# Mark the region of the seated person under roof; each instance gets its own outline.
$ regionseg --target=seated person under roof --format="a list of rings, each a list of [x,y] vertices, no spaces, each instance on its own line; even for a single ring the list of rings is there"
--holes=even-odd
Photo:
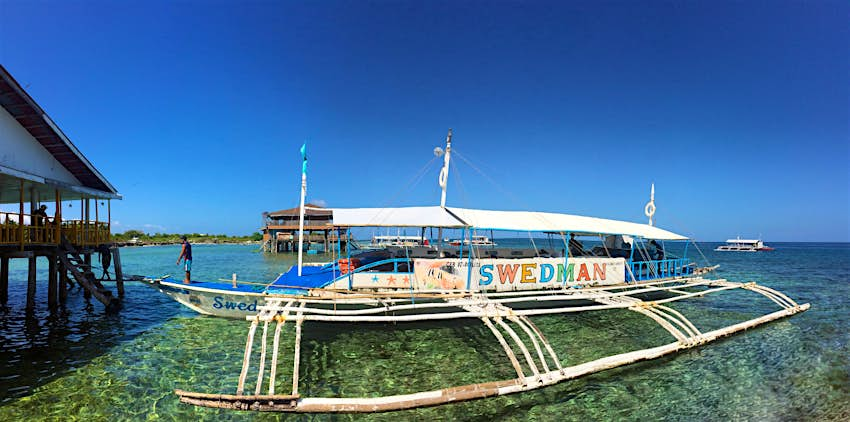
[[[570,236],[569,245],[568,243],[569,248],[570,256],[582,256],[585,254],[582,243],[579,240],[575,239],[575,234],[571,232]]]

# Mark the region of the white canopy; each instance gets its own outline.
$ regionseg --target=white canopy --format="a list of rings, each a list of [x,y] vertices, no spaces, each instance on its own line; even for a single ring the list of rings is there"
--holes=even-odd
[[[467,225],[453,217],[439,206],[428,206],[422,207],[380,208],[333,208],[333,225],[347,227],[432,227],[461,228]]]
[[[686,240],[686,237],[650,225],[605,219],[556,213],[517,211],[494,211],[457,208],[447,207],[448,210],[470,226],[481,229],[528,231],[588,233],[595,234],[615,234],[635,236],[649,239],[668,240]]]
[[[686,237],[650,225],[613,220],[555,213],[519,211],[500,211],[482,210],[448,207],[444,209],[438,206],[422,207],[380,208],[333,208],[333,226],[352,227],[432,227],[455,228],[471,227],[481,229],[545,232],[564,232],[598,234],[615,234],[662,240],[686,240]]]
[[[730,239],[726,240],[726,243],[749,244],[756,244],[760,242],[760,240],[748,239],[743,239],[737,238],[739,239]]]

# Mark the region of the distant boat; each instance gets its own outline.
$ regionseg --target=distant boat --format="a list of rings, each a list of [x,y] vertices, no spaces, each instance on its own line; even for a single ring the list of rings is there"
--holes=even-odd
[[[743,239],[739,238],[727,240],[725,245],[718,246],[715,250],[716,251],[752,252],[765,251],[771,251],[775,249],[765,245],[761,240]]]
[[[421,236],[399,235],[380,235],[378,236],[373,236],[371,243],[364,249],[382,249],[393,246],[398,247],[429,246],[429,241]]]
[[[453,246],[459,246],[462,244],[465,246],[471,245],[476,246],[495,246],[496,244],[486,236],[474,235],[469,239],[462,239],[464,240],[456,239],[444,239],[445,242]]]

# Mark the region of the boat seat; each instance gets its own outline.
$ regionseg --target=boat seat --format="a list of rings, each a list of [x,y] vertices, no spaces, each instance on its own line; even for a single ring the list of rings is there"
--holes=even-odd
[[[558,251],[554,251],[549,249],[539,249],[538,252],[538,256],[547,258],[550,257],[554,258],[555,257],[560,257],[560,255]]]
[[[480,257],[483,258],[498,258],[498,251],[494,249],[485,249],[480,251],[479,250]]]
[[[426,246],[418,246],[413,248],[409,252],[409,257],[414,258],[437,258],[439,255],[437,250]]]
[[[439,251],[439,256],[442,258],[458,258],[459,256],[459,250],[457,249],[443,249]]]
[[[536,252],[532,249],[497,249],[497,258],[532,258],[537,256]]]

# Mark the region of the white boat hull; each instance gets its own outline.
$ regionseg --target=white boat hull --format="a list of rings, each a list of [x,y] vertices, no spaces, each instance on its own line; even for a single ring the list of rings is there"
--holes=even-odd
[[[264,304],[266,295],[257,293],[239,292],[228,293],[218,290],[196,288],[189,285],[183,285],[164,281],[146,280],[151,285],[181,304],[201,314],[223,317],[243,319],[248,316],[257,314],[257,306]]]

